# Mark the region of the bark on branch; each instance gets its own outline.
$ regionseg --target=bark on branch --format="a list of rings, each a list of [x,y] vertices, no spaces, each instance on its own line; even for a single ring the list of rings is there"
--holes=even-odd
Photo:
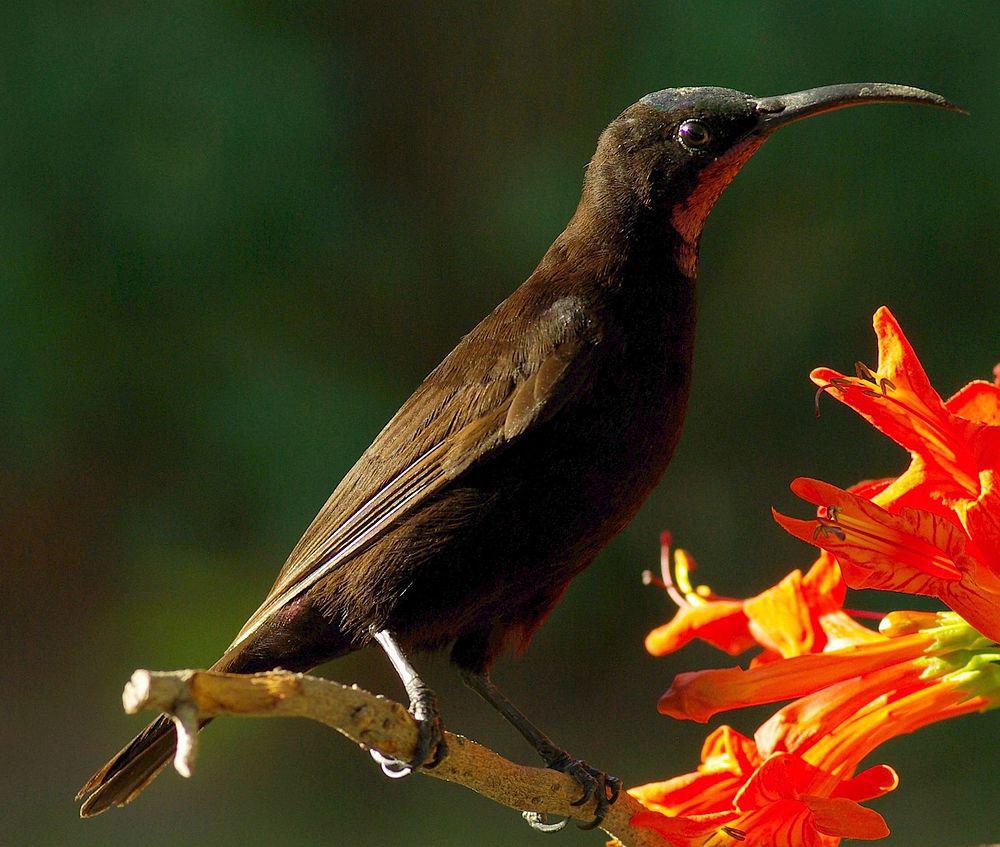
[[[169,714],[177,727],[178,742],[174,765],[181,776],[190,776],[197,749],[199,719],[224,715],[251,717],[303,717],[326,724],[365,749],[374,749],[389,757],[409,761],[417,743],[417,728],[405,706],[359,688],[316,677],[277,671],[253,675],[236,675],[197,670],[186,670],[160,673],[137,669],[123,692],[123,704],[129,714],[148,709]],[[448,755],[436,768],[417,772],[464,786],[496,802],[518,810],[548,814],[587,822],[593,818],[593,801],[578,808],[570,804],[580,795],[580,787],[571,777],[548,769],[521,766],[466,738],[447,732]],[[602,822],[602,828],[626,847],[669,847],[666,840],[650,830],[632,827],[628,821],[644,807],[623,791]]]

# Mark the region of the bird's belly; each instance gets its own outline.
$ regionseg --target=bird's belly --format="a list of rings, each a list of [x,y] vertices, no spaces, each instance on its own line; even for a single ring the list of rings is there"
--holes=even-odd
[[[586,407],[562,420],[543,451],[549,458],[544,483],[549,487],[548,510],[553,519],[560,518],[574,526],[572,536],[579,539],[590,558],[629,522],[660,480],[672,456],[681,432],[688,391],[688,375],[685,368],[679,366],[643,376],[631,373],[626,384],[604,394],[600,403]]]

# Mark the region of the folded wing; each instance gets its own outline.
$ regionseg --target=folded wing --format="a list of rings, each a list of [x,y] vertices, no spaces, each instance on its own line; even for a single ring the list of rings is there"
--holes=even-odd
[[[467,336],[405,403],[335,490],[290,555],[266,599],[243,627],[229,650],[246,640],[273,614],[352,559],[418,507],[486,458],[491,458],[546,420],[579,392],[597,343],[593,326],[575,298],[563,298],[546,309],[526,334],[523,323],[510,320],[519,307],[508,300]],[[515,331],[521,343],[511,343]]]

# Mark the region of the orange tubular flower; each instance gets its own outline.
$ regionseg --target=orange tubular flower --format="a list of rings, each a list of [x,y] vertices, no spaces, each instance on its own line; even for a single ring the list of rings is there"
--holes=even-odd
[[[873,318],[879,344],[879,364],[877,372],[859,363],[856,377],[847,377],[824,367],[811,374],[821,391],[829,391],[911,452],[911,466],[897,479],[873,484],[851,493],[815,480],[797,479],[792,491],[819,507],[817,520],[800,521],[775,513],[776,520],[789,532],[834,554],[851,588],[873,588],[937,596],[987,635],[1000,638],[1000,366],[997,383],[971,382],[945,403],[937,394],[891,313],[884,306]]]
[[[842,610],[845,587],[838,567],[832,556],[823,552],[806,574],[796,569],[775,586],[748,600],[719,597],[705,585],[693,587],[689,577],[696,564],[686,551],[679,549],[673,553],[673,576],[671,572],[670,535],[665,533],[661,538],[661,564],[664,586],[679,608],[673,620],[649,632],[645,642],[648,652],[658,656],[676,651],[694,639],[700,639],[731,655],[738,655],[756,645],[765,649],[755,660],[755,664],[821,651],[856,629],[864,633],[870,632],[854,623]]]
[[[720,711],[788,700],[801,695],[813,693],[848,678],[875,674],[889,667],[902,674],[910,670],[914,661],[924,656],[933,640],[919,632],[904,638],[880,640],[824,653],[797,657],[744,670],[738,667],[690,672],[677,675],[658,703],[658,711],[674,718],[705,722]]]
[[[686,551],[679,549],[674,552],[673,560],[676,579],[671,575],[670,534],[665,532],[661,534],[661,568],[664,587],[677,604],[679,610],[672,621],[651,631],[645,641],[646,649],[653,655],[664,655],[680,649],[696,637],[733,656],[750,648],[755,642],[749,631],[749,623],[741,601],[718,597],[706,586],[692,587],[689,575],[696,565]]]
[[[952,523],[927,511],[903,507],[894,514],[868,501],[820,481],[800,478],[793,482],[792,490],[802,498],[820,507],[818,518],[810,521],[797,520],[775,513],[775,518],[788,532],[835,555],[847,582],[853,588],[868,588],[937,596],[986,635],[1000,639],[1000,559],[984,560],[968,535]],[[1000,517],[1000,510],[978,508],[977,513],[986,525]],[[990,489],[988,496],[995,501],[995,495]]]
[[[856,648],[861,657],[843,661],[842,650],[786,660],[740,673],[758,681],[776,670],[812,693],[787,705],[758,729],[752,740],[725,726],[708,736],[697,772],[666,781],[647,785],[629,791],[649,809],[633,818],[633,824],[655,829],[678,847],[732,847],[733,839],[755,847],[836,847],[841,838],[878,839],[889,833],[882,816],[860,804],[895,789],[898,781],[894,770],[882,764],[856,774],[859,763],[883,742],[934,722],[1000,705],[1000,651],[953,613],[893,613],[883,622],[879,651],[866,644]],[[795,671],[808,664],[815,671],[826,666],[820,679]],[[783,693],[788,697],[796,688],[790,684]]]
[[[695,773],[629,790],[649,810],[632,817],[632,825],[654,829],[678,847],[731,847],[736,840],[750,847],[834,847],[842,837],[875,840],[890,832],[881,816],[859,802],[893,791],[898,781],[894,772],[886,766],[877,766],[853,777],[841,778],[810,762],[808,757],[796,753],[772,752],[757,739],[750,739],[725,726],[712,733],[706,741],[701,764]],[[725,755],[719,755],[719,747],[726,746]]]
[[[736,816],[731,807],[734,796],[762,761],[755,743],[728,726],[721,726],[708,735],[701,751],[701,762],[696,772],[679,777],[630,789],[630,793],[651,809],[673,816],[682,816],[696,813],[704,815],[725,813]]]
[[[874,426],[911,452],[913,462],[909,470],[880,495],[881,504],[898,500],[920,485],[930,482],[934,489],[933,499],[944,501],[977,498],[981,492],[979,475],[982,470],[1000,468],[1000,385],[977,381],[969,384],[945,403],[932,387],[926,374],[895,318],[885,306],[875,313],[873,322],[878,340],[878,367],[875,372],[862,363],[856,363],[856,377],[848,377],[828,368],[817,368],[810,376],[822,392],[826,391],[855,410]]]

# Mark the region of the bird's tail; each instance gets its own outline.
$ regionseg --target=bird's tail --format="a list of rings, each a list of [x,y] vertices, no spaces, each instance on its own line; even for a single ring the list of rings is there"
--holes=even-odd
[[[87,781],[75,799],[84,801],[79,814],[85,818],[97,815],[114,805],[122,806],[130,802],[149,784],[173,756],[176,748],[176,735],[172,721],[166,715],[160,715]]]
[[[293,622],[285,620],[277,630],[263,630],[253,639],[233,646],[212,666],[211,671],[247,674],[270,670],[278,666],[293,672],[306,672],[317,665],[355,650],[358,645],[342,635],[336,627],[315,608],[302,606]],[[80,811],[81,817],[88,818],[99,814],[112,806],[124,806],[133,800],[157,775],[172,758],[176,749],[176,733],[171,719],[161,714],[88,780],[77,795],[77,801],[83,801]]]
[[[86,782],[75,797],[77,801],[83,800],[79,815],[84,818],[93,817],[113,806],[125,806],[141,793],[173,757],[176,750],[176,732],[172,721],[167,715],[160,715],[126,745]],[[223,672],[250,673],[263,668],[255,665],[269,666],[267,662],[247,662],[246,653],[226,653],[210,670]],[[208,719],[201,723],[202,728],[208,723]]]

